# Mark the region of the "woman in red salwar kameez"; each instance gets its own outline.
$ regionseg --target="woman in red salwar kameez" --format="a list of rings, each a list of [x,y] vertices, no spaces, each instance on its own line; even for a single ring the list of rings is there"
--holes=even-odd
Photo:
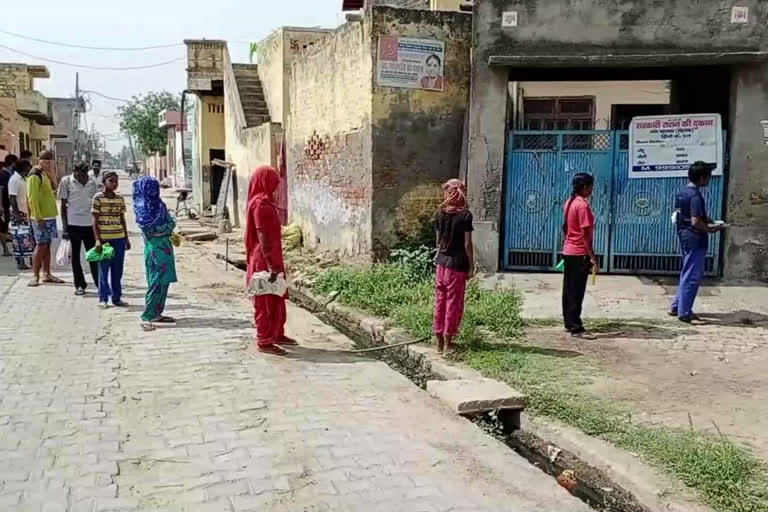
[[[285,272],[281,236],[281,227],[277,207],[274,201],[274,195],[280,183],[280,177],[276,170],[269,166],[259,166],[252,175],[249,184],[245,239],[247,266],[247,285],[255,272],[270,271],[272,281]],[[296,341],[285,336],[284,328],[286,320],[286,310],[285,297],[274,295],[262,295],[253,297],[257,335],[257,348],[261,352],[284,356],[285,352],[281,345],[297,345]]]

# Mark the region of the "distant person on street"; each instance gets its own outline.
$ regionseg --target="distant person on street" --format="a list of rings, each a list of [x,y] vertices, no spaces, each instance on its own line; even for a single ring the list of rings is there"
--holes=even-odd
[[[52,151],[46,149],[38,156],[38,165],[33,168],[29,175],[27,183],[27,199],[30,222],[32,226],[36,245],[33,257],[33,279],[27,284],[32,287],[37,287],[40,283],[40,271],[44,274],[42,282],[60,284],[64,282],[51,274],[51,246],[53,239],[58,238],[57,218],[58,214],[55,192],[57,185],[54,169],[54,155]]]
[[[9,183],[14,171],[14,167],[17,157],[12,154],[8,154],[0,164],[0,243],[2,246],[2,255],[8,257],[12,255],[8,248],[7,244],[9,239],[9,228],[11,221],[11,210],[9,190]]]
[[[87,163],[83,162],[75,166],[72,174],[63,178],[59,186],[58,195],[61,205],[61,215],[63,227],[62,238],[71,241],[72,250],[71,255],[71,261],[74,278],[75,295],[84,296],[87,285],[83,271],[80,254],[82,246],[86,252],[95,246],[95,239],[91,212],[93,199],[98,191],[98,184],[89,176]],[[90,261],[89,265],[94,283],[98,288],[98,263]]]
[[[572,193],[564,206],[564,218],[563,231],[565,238],[563,251],[564,265],[564,274],[562,298],[562,306],[565,329],[573,336],[584,339],[596,339],[583,326],[581,314],[589,276],[593,269],[600,267],[593,246],[595,219],[588,200],[593,191],[594,177],[586,173],[577,173],[572,180]]]
[[[145,307],[142,317],[142,328],[146,331],[155,330],[154,323],[174,323],[175,319],[163,315],[170,285],[177,281],[174,254],[171,236],[176,225],[160,195],[160,184],[154,177],[145,176],[138,179],[133,186],[133,202],[136,221],[142,232],[145,244],[144,253],[146,278],[148,287],[145,302]]]
[[[122,300],[122,286],[121,282],[124,268],[125,252],[131,248],[125,217],[126,208],[124,198],[116,193],[119,183],[119,179],[116,171],[107,171],[102,174],[103,190],[94,196],[91,210],[93,221],[93,229],[96,242],[95,250],[102,252],[104,244],[109,243],[114,249],[114,258],[99,262],[99,275],[98,282],[100,307],[105,310],[109,305],[110,296],[114,307],[125,307],[129,305]]]
[[[245,239],[247,266],[246,284],[249,284],[254,273],[266,271],[270,272],[272,281],[285,272],[282,249],[281,227],[274,195],[280,183],[280,177],[276,170],[269,166],[260,166],[255,170],[250,179],[248,195]],[[285,297],[274,295],[260,295],[253,298],[257,336],[257,348],[261,352],[284,356],[285,352],[281,345],[297,345],[296,341],[285,335],[286,310]]]
[[[693,307],[704,272],[709,234],[722,230],[720,225],[714,226],[707,214],[705,200],[700,191],[710,183],[714,166],[698,161],[691,165],[688,173],[689,183],[677,193],[675,201],[676,226],[682,255],[682,266],[678,290],[668,314],[678,317],[682,321],[688,323],[700,319],[693,313]]]
[[[29,270],[30,266],[27,262],[32,256],[36,246],[28,217],[27,188],[27,177],[31,169],[30,160],[20,159],[14,165],[15,171],[9,182],[9,194],[11,209],[11,217],[10,232],[17,268],[22,271]]]
[[[464,312],[465,296],[467,281],[474,273],[474,259],[472,242],[473,216],[468,210],[466,194],[466,185],[458,179],[451,179],[443,185],[444,200],[435,218],[436,241],[437,247],[435,296],[433,329],[437,342],[437,352],[443,354],[451,354],[455,349],[454,339],[459,331]]]
[[[91,176],[97,184],[101,184],[102,182],[101,172],[102,164],[100,160],[96,159],[92,161],[91,168],[91,173],[90,171]]]

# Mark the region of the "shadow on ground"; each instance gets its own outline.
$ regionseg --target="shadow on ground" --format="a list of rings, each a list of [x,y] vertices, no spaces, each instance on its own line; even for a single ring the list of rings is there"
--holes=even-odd
[[[208,317],[204,318],[187,317],[183,318],[176,318],[176,326],[179,328],[205,328],[226,330],[249,329],[253,328],[250,320],[237,318],[226,317],[212,318]]]
[[[707,323],[711,325],[733,327],[741,327],[768,328],[768,315],[746,310],[741,310],[730,313],[700,313],[699,316]]]

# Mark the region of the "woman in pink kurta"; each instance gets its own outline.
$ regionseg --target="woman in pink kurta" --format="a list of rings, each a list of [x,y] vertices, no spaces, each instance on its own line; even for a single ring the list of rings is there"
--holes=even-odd
[[[463,316],[466,286],[468,280],[474,270],[474,264],[472,244],[473,218],[467,207],[465,183],[457,179],[452,179],[443,185],[444,199],[435,220],[435,228],[437,235],[436,280],[433,331],[437,340],[437,350],[441,353],[454,351],[455,347],[453,340],[458,333]]]

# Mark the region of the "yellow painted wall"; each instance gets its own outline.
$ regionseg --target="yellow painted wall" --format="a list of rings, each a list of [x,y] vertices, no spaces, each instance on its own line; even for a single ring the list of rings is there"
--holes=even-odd
[[[200,137],[201,143],[201,160],[204,165],[210,163],[209,149],[225,149],[224,108],[224,97],[216,97],[202,96],[202,120]]]
[[[669,104],[670,95],[666,88],[666,81],[602,81],[600,82],[519,82],[519,86],[523,91],[524,98],[545,97],[568,97],[591,96],[595,97],[595,130],[607,130],[611,128],[611,113],[613,104]]]
[[[202,204],[204,209],[210,205],[210,149],[216,149],[225,150],[225,128],[224,97],[202,96],[200,103],[200,122],[198,126],[198,137],[202,171],[200,188],[202,192]]]
[[[430,0],[430,9],[434,11],[435,10],[452,11],[459,11],[462,4],[468,3],[467,0]]]

